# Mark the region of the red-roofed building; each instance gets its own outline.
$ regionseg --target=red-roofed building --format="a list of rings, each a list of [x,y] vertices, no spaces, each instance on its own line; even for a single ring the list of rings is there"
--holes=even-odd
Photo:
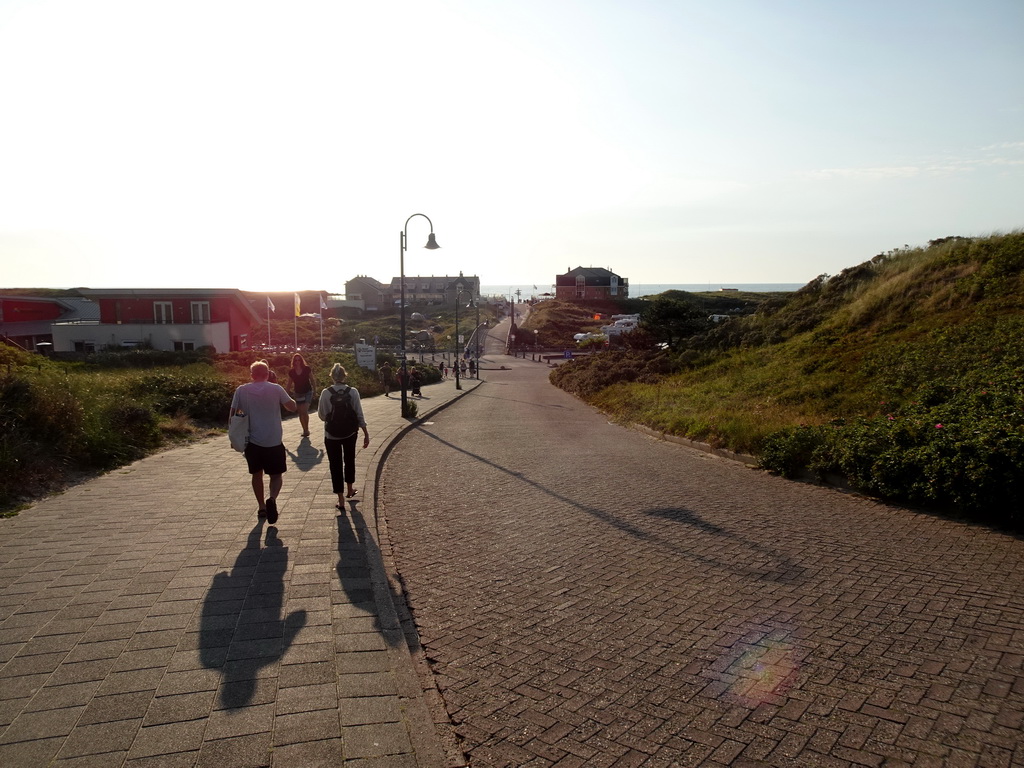
[[[0,340],[28,351],[44,352],[52,345],[52,324],[59,321],[84,320],[95,320],[98,316],[96,305],[84,298],[71,296],[48,297],[12,295],[2,294],[0,298]]]
[[[619,276],[607,269],[590,267],[586,268],[579,267],[568,271],[565,275],[556,275],[556,298],[562,300],[616,299],[628,297],[628,279]]]
[[[218,353],[251,349],[253,334],[263,321],[241,291],[234,289],[83,289],[79,292],[98,306],[98,320],[55,321],[52,325],[54,352],[92,351],[107,348],[129,348],[142,347],[172,351],[186,351],[212,346]]]

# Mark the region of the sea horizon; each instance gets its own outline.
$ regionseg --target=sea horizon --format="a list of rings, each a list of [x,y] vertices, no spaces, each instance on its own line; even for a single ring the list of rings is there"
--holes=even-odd
[[[659,294],[669,290],[677,290],[689,292],[715,292],[733,289],[739,291],[760,293],[775,292],[790,292],[798,290],[803,287],[804,283],[702,283],[698,284],[630,284],[628,298],[637,298]],[[481,294],[485,296],[506,296],[517,293],[523,299],[542,296],[546,293],[554,295],[555,285],[527,284],[525,285],[481,285]]]

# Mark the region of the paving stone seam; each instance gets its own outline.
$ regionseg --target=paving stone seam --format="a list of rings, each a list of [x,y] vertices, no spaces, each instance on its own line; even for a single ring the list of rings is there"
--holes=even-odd
[[[410,695],[404,699],[414,748],[419,765],[443,768],[462,768],[468,765],[468,760],[459,745],[459,740],[422,649],[413,619],[406,603],[404,586],[396,567],[386,520],[379,507],[380,482],[387,459],[395,446],[403,436],[477,388],[484,381],[476,379],[463,382],[463,390],[444,402],[433,407],[393,431],[374,457],[375,465],[373,472],[367,472],[366,487],[372,483],[371,494],[364,493],[364,497],[371,498],[376,533],[373,556],[368,558],[376,601],[383,625],[400,629],[401,646],[392,649],[395,671],[401,674],[400,687]]]

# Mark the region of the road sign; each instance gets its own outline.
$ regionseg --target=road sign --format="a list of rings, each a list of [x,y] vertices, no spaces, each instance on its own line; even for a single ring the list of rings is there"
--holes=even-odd
[[[361,344],[357,343],[355,346],[355,354],[357,365],[363,367],[372,371],[376,371],[376,350],[374,346],[366,344]]]

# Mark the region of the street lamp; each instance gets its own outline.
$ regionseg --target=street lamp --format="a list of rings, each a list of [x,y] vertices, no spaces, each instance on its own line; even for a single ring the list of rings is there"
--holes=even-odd
[[[476,378],[480,379],[479,372],[480,344],[479,336],[480,322],[480,296],[474,296],[466,308],[476,308],[476,324],[473,336],[474,350],[475,363]]]
[[[458,288],[456,300],[455,309],[455,338],[454,345],[455,357],[454,361],[455,387],[456,390],[461,390],[460,373],[461,354],[459,349],[460,345],[459,330],[459,307],[461,300],[462,289]]]
[[[409,416],[409,412],[407,396],[407,382],[408,376],[406,354],[406,301],[404,271],[404,254],[406,250],[408,222],[416,216],[421,216],[426,219],[430,225],[430,232],[427,243],[424,247],[431,250],[441,248],[436,242],[431,220],[425,214],[417,213],[408,218],[400,235],[400,304],[401,364],[402,373],[400,385],[401,389],[401,416],[404,418]]]

